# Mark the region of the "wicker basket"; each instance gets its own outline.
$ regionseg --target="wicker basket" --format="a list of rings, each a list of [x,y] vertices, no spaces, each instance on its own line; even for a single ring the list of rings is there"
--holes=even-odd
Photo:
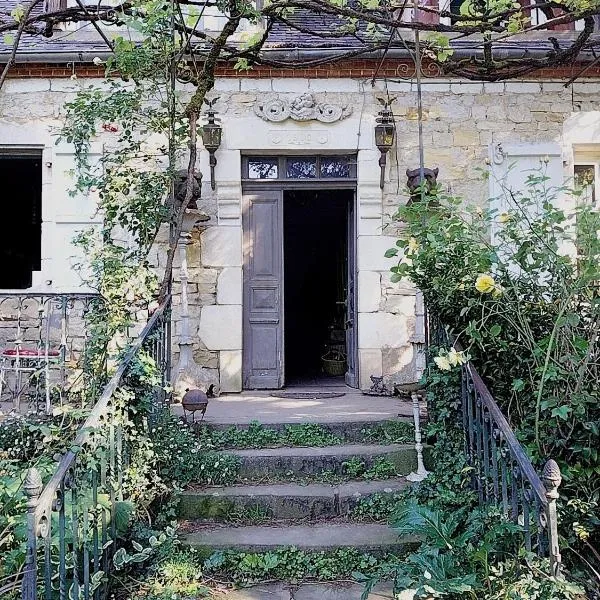
[[[321,359],[324,373],[330,376],[340,376],[345,374],[346,370],[346,359],[335,359],[327,358],[324,355]]]

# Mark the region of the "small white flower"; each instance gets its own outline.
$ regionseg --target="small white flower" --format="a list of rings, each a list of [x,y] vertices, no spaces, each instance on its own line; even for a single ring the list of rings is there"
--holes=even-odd
[[[77,76],[74,72],[70,77],[71,80],[77,80]]]
[[[99,57],[97,56],[95,57],[94,57],[92,61],[94,65],[98,66],[102,64],[103,64],[103,60]]]

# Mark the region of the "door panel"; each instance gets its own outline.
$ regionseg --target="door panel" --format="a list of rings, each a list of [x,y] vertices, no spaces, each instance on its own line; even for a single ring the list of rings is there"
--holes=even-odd
[[[283,192],[279,190],[265,190],[243,195],[244,263],[243,388],[248,389],[270,389],[283,387],[283,312],[282,308],[283,248],[282,240],[283,220]]]
[[[347,369],[345,376],[346,384],[351,387],[358,387],[357,356],[357,320],[356,315],[357,297],[356,274],[356,230],[355,197],[351,199],[348,211],[348,217],[347,234],[348,238],[347,283],[347,292],[346,339]]]

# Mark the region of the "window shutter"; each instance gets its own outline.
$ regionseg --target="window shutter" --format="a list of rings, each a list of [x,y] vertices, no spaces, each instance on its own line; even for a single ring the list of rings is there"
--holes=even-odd
[[[75,153],[72,146],[64,144],[55,147],[52,164],[52,190],[50,206],[47,207],[46,216],[52,233],[48,237],[49,246],[45,253],[51,260],[51,268],[52,288],[57,291],[69,292],[84,291],[88,289],[84,284],[82,276],[84,272],[77,269],[76,265],[83,262],[84,257],[81,249],[73,244],[73,240],[79,233],[102,223],[102,218],[97,212],[97,196],[93,193],[86,194],[79,192],[72,194],[76,181]],[[90,151],[89,160],[91,165],[97,164],[102,153],[102,146],[94,143]]]
[[[564,182],[562,155],[561,147],[554,143],[537,143],[535,144],[496,144],[490,147],[490,176],[489,180],[490,208],[496,210],[497,214],[518,208],[518,195],[512,197],[511,192],[521,192],[527,189],[526,181],[528,176],[542,167],[549,181],[545,184],[549,187],[561,187]],[[494,242],[499,223],[496,218],[492,225],[491,237]],[[527,211],[535,211],[537,207],[529,206]]]

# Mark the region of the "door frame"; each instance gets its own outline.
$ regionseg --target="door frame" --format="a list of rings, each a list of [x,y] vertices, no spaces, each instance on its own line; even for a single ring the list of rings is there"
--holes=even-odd
[[[324,179],[288,179],[268,180],[242,179],[242,215],[247,211],[247,196],[256,193],[268,190],[281,192],[281,201],[282,216],[284,208],[284,192],[294,190],[301,191],[315,189],[327,191],[346,190],[352,193],[353,231],[354,239],[350,240],[350,232],[347,233],[348,237],[347,253],[353,252],[354,278],[354,313],[353,320],[355,345],[352,349],[354,361],[354,374],[352,383],[358,387],[360,379],[359,367],[358,338],[358,259],[357,252],[358,242],[357,238],[358,218],[358,194],[356,172],[351,178],[330,180]],[[244,370],[246,365],[245,354],[248,349],[246,337],[246,322],[249,317],[246,296],[247,249],[243,248],[242,279],[243,283],[242,298],[244,299],[242,307],[243,330],[242,337],[242,389],[249,389],[244,386],[246,376]],[[283,250],[284,240],[284,231],[281,235],[282,279],[281,286],[280,316],[282,327],[282,352],[285,356],[285,308],[284,304],[285,290],[285,263]],[[285,375],[285,363],[283,358],[281,362],[283,388],[286,384]],[[246,164],[247,157],[242,157],[242,165]],[[347,259],[351,259],[349,253]]]

